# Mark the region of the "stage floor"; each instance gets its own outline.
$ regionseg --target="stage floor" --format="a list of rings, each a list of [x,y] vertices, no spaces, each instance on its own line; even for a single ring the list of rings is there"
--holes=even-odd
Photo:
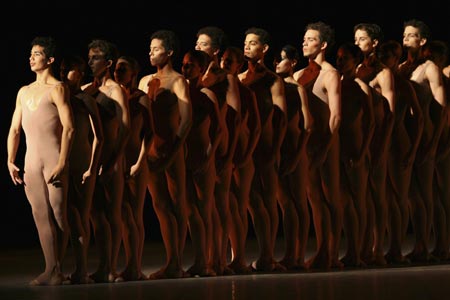
[[[101,284],[50,286],[33,287],[27,284],[44,269],[44,263],[40,248],[36,247],[31,249],[16,249],[0,250],[0,300],[48,300],[59,299],[63,300],[102,299],[124,300],[209,299],[219,300],[256,299],[348,300],[353,299],[376,300],[406,300],[450,299],[450,264],[446,263],[400,267],[350,269],[327,271],[311,271],[307,272],[240,275],[200,278],[190,278]],[[159,242],[146,242],[142,266],[146,275],[159,269],[163,264],[165,258],[163,245]],[[248,240],[248,261],[255,259],[257,254],[257,246],[255,240]],[[69,248],[64,270],[69,274],[72,269],[72,254]],[[185,257],[185,268],[189,267],[192,253],[188,242]],[[96,263],[93,248],[89,266],[94,270]],[[277,260],[282,256],[282,241],[278,241],[280,247],[277,251]],[[312,255],[312,249],[308,249],[308,255]]]

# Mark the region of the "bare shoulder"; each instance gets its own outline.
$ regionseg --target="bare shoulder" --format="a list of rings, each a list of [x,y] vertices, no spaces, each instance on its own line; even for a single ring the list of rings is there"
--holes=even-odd
[[[323,71],[327,71],[334,72],[338,73],[337,69],[330,63],[326,61],[324,62],[323,62],[320,66]]]
[[[390,68],[386,67],[383,67],[380,72],[379,71],[376,75],[376,77],[383,79],[393,79],[393,72]]]
[[[125,101],[126,97],[126,91],[124,87],[123,87],[118,83],[113,80],[111,80],[107,87],[110,92],[108,93],[114,100],[122,102],[123,101]]]
[[[427,71],[429,71],[433,72],[438,73],[440,72],[439,68],[437,64],[430,60],[427,60],[425,63],[425,67]]]
[[[172,85],[175,86],[188,86],[187,80],[186,79],[181,73],[175,72],[172,78]]]
[[[155,74],[150,74],[143,76],[140,80],[138,86],[139,89],[145,91],[143,92],[148,92],[148,89],[149,83],[152,79],[154,75]]]
[[[293,77],[295,81],[299,81],[298,80],[302,75],[304,72],[305,68],[298,70],[293,73]]]
[[[84,91],[82,91],[75,95],[75,96],[81,100],[85,103],[88,104],[92,103],[96,103],[96,102],[95,98],[91,95]]]
[[[86,91],[84,90],[89,90],[89,89],[93,84],[93,82],[88,82],[90,83],[87,83],[83,85],[79,88],[81,88],[81,90]]]
[[[151,78],[155,75],[153,74],[148,74],[144,76],[140,79],[140,82],[145,83],[151,80]]]
[[[446,76],[448,78],[450,78],[450,65],[446,65],[448,66],[444,67],[442,71],[445,77]]]
[[[335,67],[328,63],[324,64],[322,66],[321,72],[324,72],[324,78],[328,80],[333,79],[340,79],[340,74],[338,70]]]
[[[62,82],[58,81],[53,84],[49,87],[52,101],[54,103],[58,106],[69,102],[69,90],[67,86],[67,85]]]
[[[53,96],[56,95],[62,94],[63,95],[67,93],[68,93],[68,88],[66,84],[60,81],[57,81],[49,87]]]
[[[361,79],[357,77],[353,80],[355,80],[364,92],[365,94],[370,95],[371,95],[371,90],[370,86]]]
[[[231,74],[229,74],[227,73],[226,75],[228,82],[233,83],[237,83],[239,79],[237,79],[239,78]]]
[[[281,76],[276,73],[271,71],[271,72],[273,75],[275,79],[274,82],[275,83],[283,85],[284,84],[284,80]]]
[[[238,75],[238,80],[243,81],[246,77],[248,70],[247,70],[243,72],[238,74],[237,77]]]
[[[212,102],[217,103],[218,103],[218,100],[215,93],[213,91],[206,87],[203,87],[201,90],[201,92],[205,94]]]
[[[404,67],[406,65],[407,61],[402,61],[404,62],[399,63],[398,68]]]
[[[30,88],[31,84],[27,84],[29,85],[25,85],[19,88],[21,89],[18,90],[18,94],[17,94],[18,96],[22,95]]]
[[[289,76],[289,77],[284,78],[285,82],[290,84],[299,85],[300,85],[293,77]]]

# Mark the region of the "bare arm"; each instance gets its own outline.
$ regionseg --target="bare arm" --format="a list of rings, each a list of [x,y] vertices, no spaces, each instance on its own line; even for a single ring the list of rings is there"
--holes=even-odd
[[[152,162],[149,166],[151,170],[162,170],[167,168],[172,163],[178,152],[183,146],[193,124],[192,109],[192,105],[189,93],[188,81],[181,75],[174,79],[171,90],[177,97],[178,107],[180,119],[179,124],[174,139],[171,144],[169,140],[163,150],[159,149],[160,153],[158,160]],[[151,95],[153,88],[150,88],[149,94]]]
[[[327,71],[327,76],[323,78],[322,83],[323,88],[325,89],[327,93],[328,103],[330,114],[329,122],[330,136],[324,136],[323,146],[320,147],[321,150],[315,154],[315,158],[312,159],[312,163],[315,165],[319,165],[323,163],[326,158],[328,152],[335,139],[338,138],[338,134],[341,122],[342,113],[341,112],[341,83],[340,76],[336,69]]]
[[[429,150],[434,151],[437,149],[440,137],[447,119],[447,114],[448,112],[446,108],[447,104],[445,96],[445,89],[443,84],[443,80],[441,72],[436,64],[430,63],[427,67],[425,71],[425,75],[428,80],[433,97],[434,100],[439,103],[440,107],[442,108],[440,115],[436,117],[433,121],[435,125],[435,129]]]
[[[118,143],[120,146],[117,153],[123,153],[124,149],[129,137],[129,133],[131,124],[130,123],[130,119],[129,106],[126,93],[122,87],[118,86],[114,88],[114,89],[111,95],[112,99],[116,101],[118,105],[118,109],[117,113],[120,118],[121,125],[119,131],[119,138]]]
[[[238,79],[234,76],[230,74],[227,74],[228,86],[227,92],[226,95],[226,101],[229,106],[233,107],[233,109],[239,113],[241,112],[241,103],[238,84]]]
[[[363,101],[363,109],[366,116],[365,121],[365,131],[363,144],[359,158],[357,163],[360,163],[362,159],[369,151],[369,147],[372,140],[373,135],[375,131],[375,119],[373,105],[373,100],[372,89],[360,79],[356,77],[356,81],[367,96],[366,101]]]
[[[391,112],[395,112],[395,94],[394,79],[392,71],[388,68],[384,68],[382,71],[377,74],[378,79],[378,83],[380,87],[381,91],[381,93],[387,100],[388,101]]]
[[[302,129],[301,139],[300,142],[301,148],[305,146],[310,135],[313,127],[314,121],[311,113],[309,107],[309,101],[307,93],[305,89],[302,85],[298,84],[298,89],[297,87],[301,100],[301,110],[303,117],[304,123],[304,127],[300,129]]]
[[[278,155],[287,129],[287,108],[285,96],[284,85],[283,79],[278,76],[271,88],[273,103],[275,107],[274,114],[274,133],[273,148],[274,154]]]
[[[301,158],[301,154],[307,143],[311,134],[313,126],[313,118],[311,113],[309,109],[309,101],[307,93],[305,89],[302,85],[298,84],[297,90],[300,96],[301,102],[301,112],[303,116],[303,128],[301,128],[301,133],[299,138],[298,145],[297,154],[294,162],[295,166]],[[301,124],[298,125],[301,126]]]
[[[433,63],[428,65],[425,71],[426,78],[427,78],[430,85],[431,91],[435,100],[442,106],[444,107],[448,104],[447,103],[445,96],[445,90],[443,82],[442,74],[439,69],[438,66]]]
[[[124,152],[129,137],[130,125],[130,118],[128,102],[125,90],[119,85],[117,83],[113,88],[110,98],[116,102],[116,116],[119,120],[119,130],[116,142],[115,153],[111,156],[111,160],[106,163],[103,167],[103,172],[109,172],[116,163],[120,157]]]
[[[93,133],[93,137],[91,153],[91,158],[88,170],[83,174],[82,183],[89,177],[93,174],[97,174],[97,170],[101,153],[102,148],[104,142],[103,129],[98,108],[97,104],[95,99],[90,96],[86,94],[84,98],[83,96],[83,101],[88,110],[91,127]]]
[[[412,145],[409,153],[408,154],[407,160],[405,163],[407,167],[412,164],[414,160],[416,152],[419,146],[421,139],[424,126],[424,118],[421,106],[420,106],[418,98],[414,88],[411,83],[410,84],[408,80],[408,85],[410,92],[411,97],[409,97],[410,103],[411,112],[406,112],[412,114],[415,125],[415,129],[411,137]]]
[[[215,153],[221,139],[225,131],[224,125],[225,126],[224,122],[221,122],[221,115],[217,97],[211,90],[207,88],[203,88],[201,91],[206,94],[213,104],[213,110],[211,113],[211,127],[213,128],[213,132],[214,133],[210,134],[211,138],[211,146],[208,152],[208,155],[211,156],[210,154]]]
[[[147,75],[143,77],[142,77],[139,82],[138,88],[146,93],[148,93],[149,89],[148,83],[150,79],[151,75]]]
[[[23,91],[23,87],[18,93],[16,101],[16,105],[14,110],[10,127],[7,139],[7,156],[8,154],[7,162],[8,170],[14,185],[23,184],[23,181],[19,174],[20,170],[15,164],[16,157],[20,141],[21,132],[22,128],[21,124],[22,120],[22,108],[20,98]]]
[[[178,100],[178,104],[180,115],[180,123],[176,135],[179,140],[175,145],[175,149],[178,149],[184,142],[189,132],[192,125],[192,105],[189,93],[188,83],[184,78],[180,76],[174,83],[174,92],[177,96]]]
[[[137,160],[134,165],[131,166],[129,176],[133,176],[138,173],[143,163],[146,163],[147,154],[149,150],[151,143],[151,139],[150,116],[151,113],[150,108],[150,100],[147,94],[143,94],[139,99],[139,103],[145,107],[144,123],[144,135],[142,140],[140,152]]]
[[[334,135],[338,130],[340,126],[341,122],[341,83],[339,74],[335,69],[329,72],[327,77],[324,81],[324,85],[326,89],[328,97],[328,103],[330,111],[329,127],[332,134]]]
[[[138,158],[135,164],[134,164],[130,167],[129,176],[134,177],[140,170],[143,165],[143,163],[147,157],[148,150],[150,146],[150,142],[145,138],[143,140],[142,138],[141,146]]]
[[[225,156],[222,161],[223,165],[221,166],[227,166],[232,163],[232,161],[238,141],[241,122],[241,101],[239,92],[238,87],[238,82],[237,78],[230,74],[227,74],[228,83],[229,83],[226,96],[226,101],[228,106],[226,116],[226,125],[228,128],[229,139],[228,148]]]
[[[249,95],[250,99],[246,100],[250,102],[248,114],[247,124],[250,133],[247,148],[243,157],[242,164],[244,164],[250,160],[248,159],[252,159],[252,155],[256,147],[260,137],[262,129],[261,121],[257,102],[255,94],[251,91],[248,95]]]
[[[303,86],[295,82],[297,85],[297,89],[299,96],[300,103],[299,104],[300,110],[298,113],[302,115],[298,119],[299,121],[297,125],[300,130],[297,142],[297,146],[295,150],[295,155],[290,161],[286,160],[287,163],[280,167],[280,175],[283,176],[293,172],[297,166],[304,152],[307,143],[311,134],[312,124],[312,116],[309,110],[308,100],[306,91]]]
[[[59,85],[52,90],[51,95],[53,102],[56,106],[59,114],[61,124],[63,128],[61,141],[61,145],[59,158],[58,163],[53,170],[47,182],[48,183],[52,183],[60,179],[60,177],[66,167],[71,149],[73,140],[74,129],[73,116],[71,107],[69,101],[69,93],[67,87],[64,85]]]

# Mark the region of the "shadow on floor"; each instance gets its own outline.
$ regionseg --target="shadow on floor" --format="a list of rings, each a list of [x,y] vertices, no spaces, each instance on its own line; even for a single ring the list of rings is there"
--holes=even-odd
[[[450,299],[450,265],[445,263],[417,266],[339,270],[326,272],[313,271],[307,272],[240,275],[203,278],[191,278],[100,284],[32,287],[27,284],[43,270],[43,258],[39,248],[0,251],[0,300],[60,300],[104,299],[121,300],[131,300],[208,299],[219,300],[256,299],[260,300],[265,299],[351,300],[355,299],[372,300],[405,300]],[[143,261],[145,275],[160,269],[164,261],[164,250],[161,243],[146,243]],[[249,262],[257,257],[257,244],[250,240],[248,248],[248,258]],[[68,252],[65,269],[70,272],[72,255]],[[188,263],[192,254],[188,246],[185,256]],[[90,263],[90,268],[95,269],[95,260]],[[92,257],[96,257],[93,249]],[[312,251],[308,250],[310,256]]]

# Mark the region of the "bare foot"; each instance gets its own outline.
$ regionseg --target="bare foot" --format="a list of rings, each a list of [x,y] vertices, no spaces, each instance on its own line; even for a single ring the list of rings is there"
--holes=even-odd
[[[366,265],[361,259],[357,259],[355,256],[351,255],[346,255],[340,259],[340,262],[346,267],[354,267],[358,268],[362,267],[366,267]]]
[[[149,280],[166,279],[175,279],[179,278],[190,277],[189,273],[185,272],[181,269],[169,269],[168,267],[164,267],[159,270],[149,275]]]
[[[305,261],[303,260],[305,259],[300,259],[298,260],[296,266],[297,264],[296,270],[299,271],[307,271],[309,270],[307,265]]]
[[[232,261],[228,266],[231,270],[232,269],[235,274],[240,275],[251,274],[252,272],[252,268],[244,263],[241,263],[236,261]]]
[[[235,274],[233,270],[230,267],[226,266],[223,268],[223,272],[222,275],[226,276],[233,275]]]
[[[433,250],[431,254],[436,257],[441,261],[447,261],[449,259],[449,255],[448,250],[442,249],[437,249],[437,248]]]
[[[288,269],[281,264],[273,260],[267,261],[263,261],[262,259],[258,259],[257,261],[252,262],[251,266],[255,271],[260,272],[284,272]]]
[[[221,276],[234,275],[234,272],[230,267],[226,266],[218,265],[216,265],[212,267],[215,272],[217,276]]]
[[[321,253],[319,252],[308,260],[306,263],[308,269],[316,269],[327,270],[331,269],[332,264],[327,254],[325,253]]]
[[[59,273],[50,272],[52,273],[44,273],[40,274],[37,278],[33,279],[29,284],[32,286],[37,286],[50,285],[54,286],[55,285],[60,285],[64,282],[64,277],[61,273],[57,272]]]
[[[411,262],[422,263],[433,262],[431,263],[439,262],[439,258],[429,253],[429,252],[425,250],[418,252],[420,251],[414,251],[413,249],[413,251],[406,255],[406,256]]]
[[[111,273],[105,273],[98,271],[88,276],[96,283],[112,283],[118,276]]]
[[[371,259],[372,260],[364,260],[364,262],[368,265],[373,265],[377,266],[382,267],[387,265],[387,262],[383,253],[377,254],[375,253]]]
[[[66,278],[66,280],[64,280],[63,284],[89,284],[94,283],[94,279],[90,278],[88,274],[86,274],[72,273],[71,275]]]
[[[260,258],[260,259],[257,260],[252,262],[251,265],[252,270],[256,271],[257,272],[272,272],[274,268],[274,264],[273,264],[272,260],[268,261],[265,261]]]
[[[131,268],[127,268],[122,272],[115,278],[114,282],[119,283],[117,282],[134,281],[142,280],[142,273],[136,270],[132,270]]]
[[[216,272],[211,268],[206,266],[202,266],[198,264],[193,264],[186,272],[192,277],[196,276],[203,277],[209,277],[216,276]]]
[[[285,267],[286,270],[296,270],[298,269],[298,265],[296,260],[293,258],[284,258],[278,262],[280,264]]]
[[[386,262],[391,265],[402,265],[400,266],[410,265],[411,263],[411,261],[407,258],[401,254],[397,253],[388,252],[387,254],[386,252],[385,258]]]
[[[338,259],[333,259],[333,261],[331,263],[331,268],[343,269],[345,266],[343,262],[342,262]]]
[[[360,258],[367,264],[372,264],[375,258],[375,253],[372,251],[368,251],[365,253],[361,253]],[[381,255],[384,257],[384,254]]]

